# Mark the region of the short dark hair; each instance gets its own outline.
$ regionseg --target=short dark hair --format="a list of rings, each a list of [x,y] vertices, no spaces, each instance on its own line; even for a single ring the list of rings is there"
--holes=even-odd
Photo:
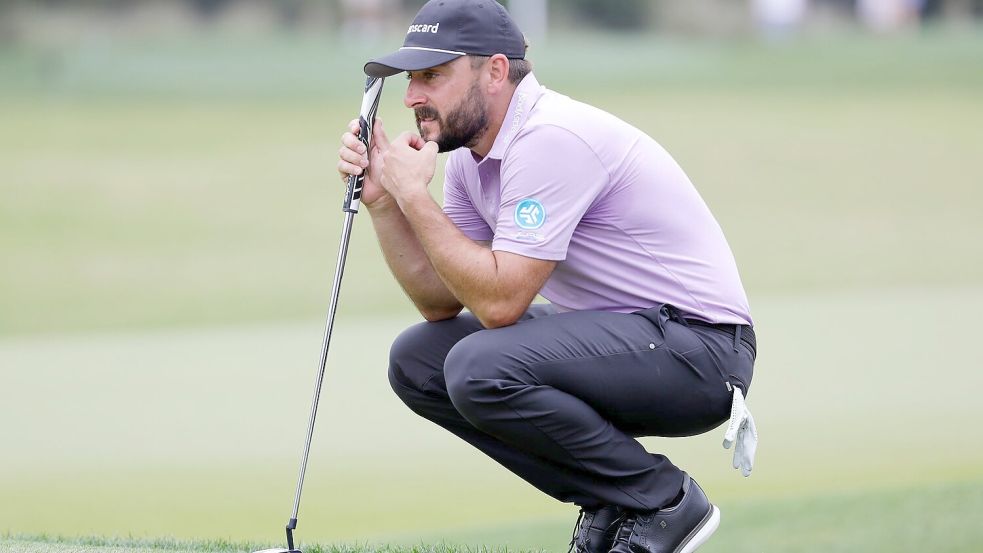
[[[532,71],[532,62],[526,59],[515,59],[509,58],[509,68],[508,79],[513,84],[517,84],[527,75]],[[487,56],[469,55],[472,69],[477,69],[487,61],[489,60],[491,56]],[[524,46],[527,53],[529,46],[527,39]]]

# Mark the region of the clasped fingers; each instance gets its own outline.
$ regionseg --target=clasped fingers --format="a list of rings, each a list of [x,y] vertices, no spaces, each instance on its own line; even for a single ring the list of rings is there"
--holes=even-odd
[[[347,132],[342,135],[342,146],[339,150],[339,160],[337,167],[342,180],[347,180],[350,175],[361,175],[369,163],[365,146],[353,132]]]

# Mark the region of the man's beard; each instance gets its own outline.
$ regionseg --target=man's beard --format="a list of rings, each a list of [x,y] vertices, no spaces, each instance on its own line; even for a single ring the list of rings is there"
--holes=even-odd
[[[471,148],[476,145],[488,128],[488,118],[487,107],[481,94],[478,83],[474,83],[458,107],[451,111],[445,119],[441,117],[438,111],[434,107],[426,106],[415,109],[416,123],[421,136],[426,140],[422,126],[422,120],[433,120],[439,125],[439,133],[437,141],[439,152],[447,152],[463,147]]]

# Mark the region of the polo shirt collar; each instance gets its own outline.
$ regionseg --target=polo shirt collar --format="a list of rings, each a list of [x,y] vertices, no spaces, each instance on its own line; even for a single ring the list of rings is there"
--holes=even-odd
[[[491,149],[485,159],[491,158],[501,160],[511,141],[526,122],[533,107],[545,91],[533,74],[529,73],[521,80],[514,93],[501,128]]]

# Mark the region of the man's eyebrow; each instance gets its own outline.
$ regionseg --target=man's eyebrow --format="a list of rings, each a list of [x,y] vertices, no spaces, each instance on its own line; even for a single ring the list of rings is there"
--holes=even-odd
[[[437,66],[438,67],[434,67],[423,69],[408,71],[406,73],[408,79],[412,74],[441,73],[445,72]]]

